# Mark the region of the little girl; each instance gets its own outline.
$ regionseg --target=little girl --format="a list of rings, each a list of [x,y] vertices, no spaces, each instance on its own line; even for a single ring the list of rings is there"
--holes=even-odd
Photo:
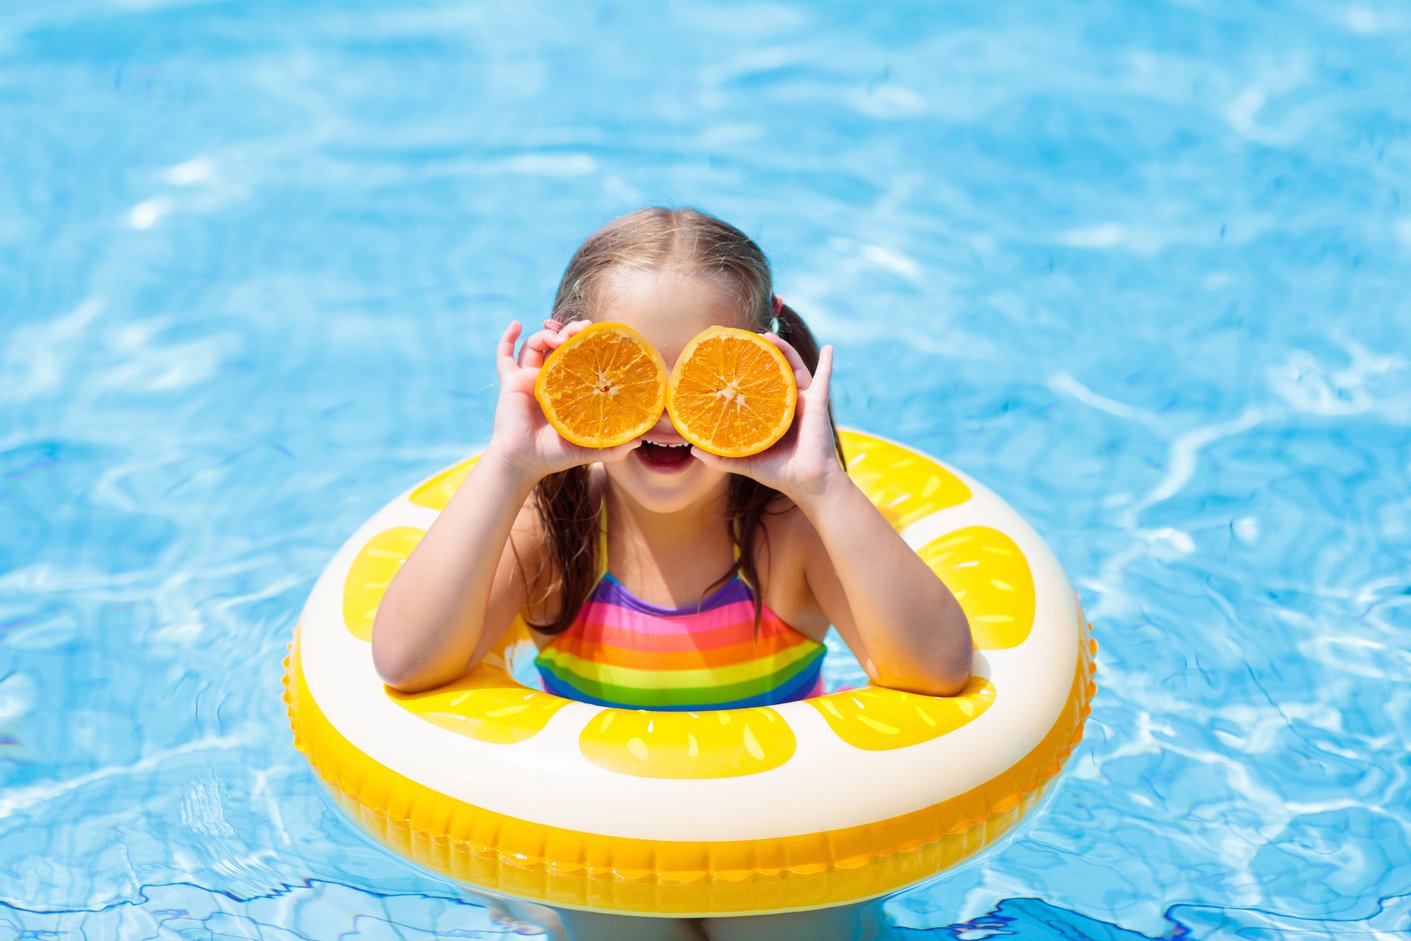
[[[968,624],[956,600],[851,481],[840,462],[828,401],[833,349],[819,348],[801,318],[773,295],[768,261],[754,242],[730,224],[693,210],[645,209],[620,218],[590,236],[576,252],[560,283],[551,318],[515,352],[522,328],[513,322],[500,338],[497,354],[500,391],[491,439],[479,462],[389,586],[377,615],[372,640],[374,663],[387,685],[409,692],[441,686],[474,667],[519,615],[531,629],[546,690],[585,701],[641,708],[701,710],[785,702],[818,694],[824,635],[832,624],[875,684],[932,695],[957,694],[969,681],[973,652]],[[619,321],[641,332],[670,366],[693,336],[715,324],[759,331],[782,351],[794,369],[799,391],[795,424],[766,452],[739,459],[717,457],[686,444],[665,413],[643,437],[611,449],[585,449],[563,440],[546,421],[533,394],[536,375],[548,354],[591,321]],[[561,919],[573,938],[724,938],[819,936],[804,915],[682,920],[619,918],[564,912]]]

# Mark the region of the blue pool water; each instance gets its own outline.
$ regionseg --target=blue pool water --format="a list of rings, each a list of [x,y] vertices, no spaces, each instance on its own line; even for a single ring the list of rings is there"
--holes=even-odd
[[[1100,690],[1085,740],[1043,817],[998,854],[888,903],[906,938],[1291,939],[1411,937],[1411,642],[1411,7],[1399,2],[981,4],[274,2],[18,0],[0,13],[0,938],[492,938],[509,932],[448,887],[368,846],[327,808],[289,735],[279,695],[280,663],[297,608],[335,547],[392,494],[487,440],[494,394],[489,339],[511,318],[539,319],[576,241],[617,213],[651,203],[700,205],[754,234],[775,261],[780,291],[837,349],[839,418],[938,454],[990,484],[1031,519],[1067,566],[1097,626]]]

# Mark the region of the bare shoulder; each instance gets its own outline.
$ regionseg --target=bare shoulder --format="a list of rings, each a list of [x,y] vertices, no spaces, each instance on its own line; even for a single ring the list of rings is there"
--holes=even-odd
[[[518,605],[521,611],[537,611],[544,606],[546,593],[553,580],[553,564],[551,543],[532,495],[520,509],[512,526],[501,562],[502,573],[517,587]]]
[[[826,549],[818,532],[799,507],[788,501],[782,501],[763,516],[764,538],[757,543],[757,565],[763,577],[765,603],[781,618],[801,633],[821,641],[830,624],[811,586],[810,579],[819,566],[829,564]]]
[[[531,497],[519,508],[504,544],[500,549],[480,635],[469,662],[471,667],[479,663],[513,624],[517,616],[533,609],[537,600],[545,595],[544,584],[551,555],[545,533]]]
[[[782,498],[768,509],[763,518],[764,525],[768,533],[769,547],[781,557],[807,555],[823,547],[822,540],[816,529],[796,503]]]
[[[511,529],[507,551],[516,556],[523,562],[539,561],[546,555],[548,542],[542,520],[536,508],[532,494],[520,508]]]

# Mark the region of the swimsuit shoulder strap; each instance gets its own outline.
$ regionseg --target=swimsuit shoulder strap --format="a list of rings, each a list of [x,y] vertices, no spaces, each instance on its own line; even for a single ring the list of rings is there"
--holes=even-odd
[[[608,572],[609,565],[608,558],[608,530],[607,507],[607,496],[605,492],[601,499],[599,518],[598,560],[596,581],[601,581]]]
[[[738,534],[735,523],[732,521],[731,525],[732,529],[732,547],[733,559],[737,566],[737,573],[735,577],[749,590],[751,594],[757,596],[759,592],[756,586],[747,578],[743,569],[739,564],[741,557],[741,550],[737,539],[735,538]]]

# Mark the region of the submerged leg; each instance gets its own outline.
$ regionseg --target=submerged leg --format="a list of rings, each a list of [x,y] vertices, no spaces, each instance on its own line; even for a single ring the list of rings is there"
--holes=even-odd
[[[708,941],[847,941],[887,941],[897,936],[886,917],[882,901],[878,899],[848,905],[797,913],[742,916],[702,919],[702,927]]]
[[[650,917],[614,915],[582,911],[558,910],[558,915],[563,925],[566,941],[705,941],[706,937],[698,926],[699,919],[658,918]]]
[[[461,894],[470,901],[487,909],[493,922],[502,927],[509,927],[517,933],[537,927],[544,934],[546,941],[567,941],[559,917],[559,911],[545,905],[497,896],[462,887]]]
[[[495,895],[461,887],[461,892],[468,900],[489,910],[492,921],[503,927],[511,927],[517,931],[536,928],[543,932],[546,941],[706,941],[706,936],[699,927],[700,919],[690,919],[620,915],[564,909]]]

